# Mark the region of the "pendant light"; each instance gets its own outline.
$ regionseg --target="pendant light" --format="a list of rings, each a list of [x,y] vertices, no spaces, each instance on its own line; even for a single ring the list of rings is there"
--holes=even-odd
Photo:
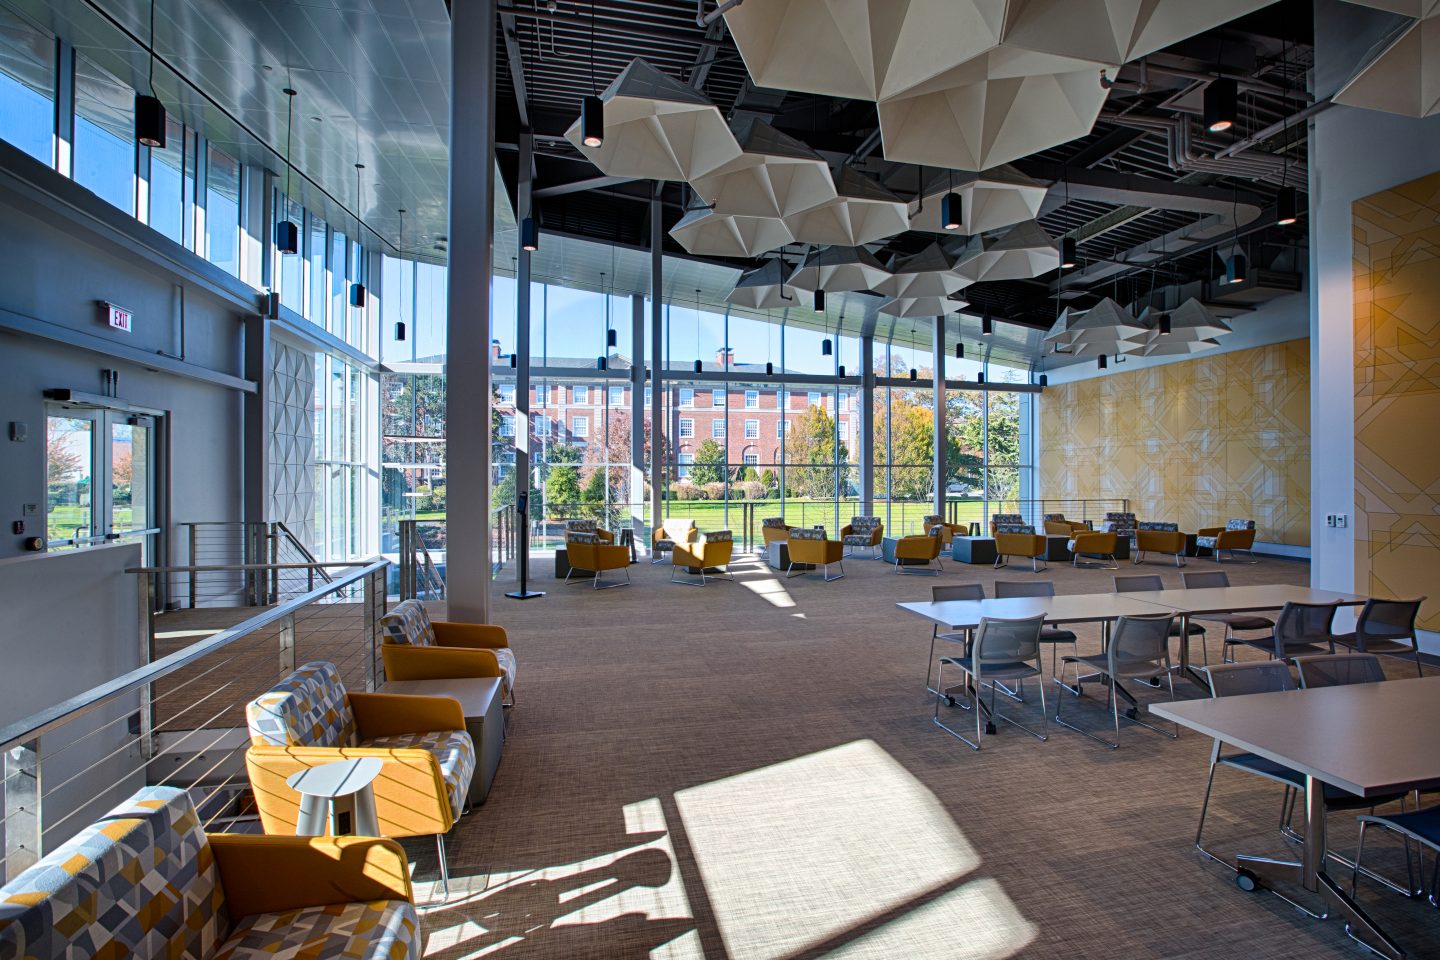
[[[1071,269],[1075,267],[1077,263],[1077,246],[1075,238],[1067,236],[1061,238],[1060,249],[1060,265],[1062,269]]]
[[[991,336],[993,333],[993,317],[987,308],[982,316],[981,327],[981,332],[982,336]]]
[[[697,288],[695,291],[696,296],[695,301],[695,338],[697,357],[694,362],[693,367],[694,372],[698,374],[703,371],[703,361],[698,357],[700,342],[700,317],[699,302],[701,291]],[[592,6],[592,17],[593,15],[593,4]]]
[[[1295,223],[1298,218],[1298,202],[1295,188],[1287,184],[1288,172],[1288,162],[1282,168],[1282,183],[1276,197],[1276,225],[1287,226]],[[1289,110],[1285,109],[1282,121],[1282,142],[1288,146],[1288,126]],[[1282,47],[1282,65],[1288,68],[1288,39]]]
[[[1203,118],[1207,129],[1213,133],[1223,132],[1232,128],[1235,124],[1237,111],[1238,87],[1235,78],[1219,77],[1208,83],[1203,93]]]
[[[399,342],[406,341],[406,325],[404,319],[404,299],[403,295],[399,297],[400,305],[400,319],[395,323],[394,339]],[[399,217],[399,236],[397,248],[397,255],[403,258],[403,232],[405,209],[401,207],[398,211]],[[511,366],[514,367],[516,363],[514,354],[511,353]]]
[[[982,384],[986,383],[985,373],[982,371],[977,373],[977,383]]]
[[[965,350],[963,342],[957,341],[955,348],[955,359],[965,359]]]
[[[538,252],[538,227],[533,217],[527,217],[522,220],[520,227],[520,241],[522,249],[528,252]]]
[[[1248,271],[1248,264],[1246,256],[1238,251],[1226,259],[1226,265],[1224,283],[1229,284],[1242,283],[1247,279]]]
[[[822,312],[826,311],[824,290],[817,290],[815,296],[815,309]],[[831,356],[833,352],[833,342],[827,335],[822,341],[821,348],[822,356]],[[825,318],[825,326],[826,332],[828,335],[828,313]]]
[[[963,197],[953,191],[953,168],[949,173],[949,192],[942,198],[941,209],[941,219],[943,228],[948,231],[959,230],[963,219]]]
[[[363,258],[357,255],[356,262],[356,280],[352,283],[350,291],[350,304],[354,307],[363,309],[366,305],[367,291],[362,281],[363,277]],[[354,166],[356,171],[357,191],[356,207],[357,217],[357,249],[358,247],[358,235],[360,226],[359,215],[363,208],[363,204],[361,192],[361,172],[364,168],[364,164],[357,162]]]
[[[774,371],[773,368],[773,363],[768,360],[765,366],[766,376],[773,376]]]
[[[1041,371],[1038,377],[1038,384],[1043,388],[1048,386],[1048,374],[1044,372],[1043,363],[1043,357],[1041,363]]]
[[[841,379],[845,378],[846,374],[846,367],[842,364],[838,366],[837,378]]]
[[[515,369],[518,365],[518,355],[514,352],[508,355],[509,368]]]
[[[819,289],[814,292],[813,309],[817,312],[824,312],[826,309],[826,298],[824,289]]]
[[[909,380],[913,382],[918,380],[918,372],[916,368],[916,333],[914,321],[912,319],[912,365],[909,371]]]
[[[155,0],[151,0],[149,14],[149,52],[148,94],[135,94],[135,109],[136,139],[140,145],[154,149],[164,149],[166,144],[167,116],[162,103],[155,95],[153,82],[155,58]]]
[[[1160,312],[1158,320],[1158,335],[1163,336],[1167,336],[1171,334],[1172,330],[1172,320],[1169,312]]]
[[[291,161],[291,140],[293,120],[293,105],[297,90],[287,87],[282,91],[287,97],[287,119],[286,160],[287,169],[286,182],[286,203],[283,219],[275,226],[275,247],[281,254],[290,255],[297,254],[299,249],[299,230],[297,225],[289,219],[290,204],[292,200],[292,185],[293,165]]]
[[[604,310],[607,348],[615,348],[618,344],[618,338],[617,331],[612,327],[611,299],[613,291],[613,280],[610,287],[606,287],[606,272],[600,272],[602,292],[605,298],[605,306]]]
[[[1098,369],[1107,369],[1108,365],[1108,356],[1104,354],[1101,354],[1098,359]]]
[[[581,123],[582,142],[586,147],[597,148],[603,146],[604,116],[604,103],[599,99],[595,75],[595,1],[591,0],[590,19],[590,70],[592,90],[591,95],[582,98]]]

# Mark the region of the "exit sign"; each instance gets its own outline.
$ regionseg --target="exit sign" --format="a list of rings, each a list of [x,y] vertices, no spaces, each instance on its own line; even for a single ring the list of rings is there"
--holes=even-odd
[[[103,306],[108,327],[128,333],[132,332],[133,316],[131,311],[112,303],[104,302]]]

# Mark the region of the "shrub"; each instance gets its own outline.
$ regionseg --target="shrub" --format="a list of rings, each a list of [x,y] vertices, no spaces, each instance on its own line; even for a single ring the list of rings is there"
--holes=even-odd
[[[745,500],[757,500],[765,498],[768,491],[764,484],[757,480],[745,480],[740,484]]]
[[[703,485],[703,491],[706,499],[715,500],[723,500],[725,497],[725,484],[722,482],[708,482]]]

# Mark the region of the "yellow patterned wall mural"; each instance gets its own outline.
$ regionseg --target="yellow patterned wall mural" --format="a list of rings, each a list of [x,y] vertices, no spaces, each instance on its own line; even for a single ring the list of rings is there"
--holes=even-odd
[[[1187,533],[1238,518],[1255,520],[1260,541],[1300,546],[1309,546],[1310,456],[1309,340],[1302,339],[1128,371],[1050,387],[1041,395],[1039,410],[1039,496],[1046,498],[1128,498],[1139,521],[1174,521]]]
[[[1427,594],[1432,598],[1422,609],[1421,627],[1440,630],[1440,445],[1435,440],[1440,423],[1440,172],[1359,200],[1353,203],[1355,366],[1356,592],[1387,597],[1412,598]]]

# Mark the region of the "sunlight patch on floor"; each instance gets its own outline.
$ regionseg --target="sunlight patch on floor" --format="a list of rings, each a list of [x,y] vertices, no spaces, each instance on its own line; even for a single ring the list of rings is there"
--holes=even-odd
[[[944,957],[950,960],[999,960],[1017,953],[1035,938],[1037,928],[1023,918],[996,880],[987,878],[967,882],[823,955],[834,960],[890,960],[897,957]]]
[[[765,579],[737,579],[737,583],[754,593],[774,606],[781,608],[795,607],[796,603],[780,580],[770,577]]]
[[[932,793],[878,745],[865,739],[676,793],[683,825],[728,954],[736,960],[772,960],[837,942],[851,956],[953,957],[956,953],[956,927],[943,936],[937,931],[958,916],[977,929],[961,938],[1006,946],[962,956],[998,957],[1021,948],[1034,934],[996,884],[970,883],[910,908],[977,869],[981,858]],[[902,912],[881,927],[847,942],[846,937],[862,924],[895,911]]]

